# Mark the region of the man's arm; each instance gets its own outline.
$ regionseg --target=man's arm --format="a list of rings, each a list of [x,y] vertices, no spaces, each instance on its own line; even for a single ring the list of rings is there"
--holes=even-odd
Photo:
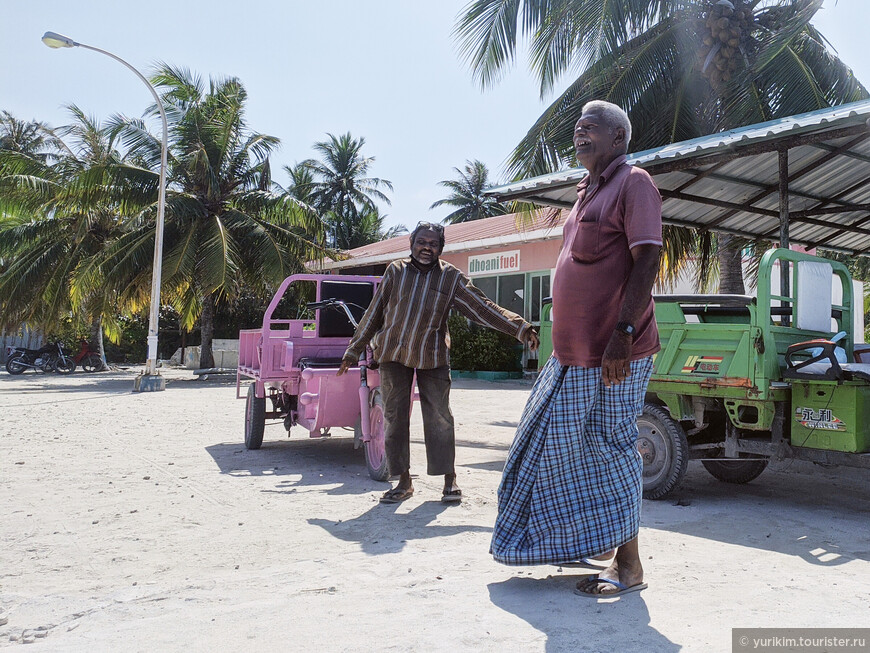
[[[642,316],[651,299],[652,288],[658,273],[661,246],[652,244],[641,244],[630,249],[633,260],[633,266],[627,282],[625,297],[619,315],[618,321],[636,325]],[[633,339],[631,335],[615,330],[611,336],[602,359],[602,380],[606,386],[616,385],[630,375],[630,361]]]
[[[392,280],[392,267],[388,267],[375,295],[371,303],[365,312],[357,327],[343,356],[337,375],[341,376],[352,366],[358,363],[360,356],[367,345],[383,324],[385,306],[389,297]]]
[[[498,330],[514,337],[521,342],[526,342],[532,351],[537,349],[539,342],[538,338],[531,324],[527,322],[520,316],[499,306],[493,302],[479,289],[474,286],[466,276],[459,274],[453,300],[453,307],[464,316],[478,323]]]

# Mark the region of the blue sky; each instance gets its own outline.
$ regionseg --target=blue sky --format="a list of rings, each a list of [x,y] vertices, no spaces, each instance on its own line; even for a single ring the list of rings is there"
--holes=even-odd
[[[310,145],[332,133],[366,137],[365,153],[376,158],[372,175],[393,181],[392,206],[382,208],[389,224],[413,225],[420,220],[440,220],[450,209],[429,210],[428,206],[445,195],[437,181],[454,177],[453,169],[474,157],[487,163],[496,182],[502,179],[504,159],[552,98],[542,101],[523,57],[501,84],[482,93],[458,55],[450,34],[456,17],[468,0],[424,2],[417,0],[245,0],[155,0],[135,4],[113,0],[0,0],[4,25],[0,48],[0,107],[23,119],[35,118],[56,126],[66,121],[63,105],[74,104],[101,120],[116,112],[138,117],[151,100],[147,90],[133,74],[106,56],[84,50],[49,50],[39,37],[48,29],[117,54],[147,75],[158,60],[188,68],[204,76],[237,76],[249,93],[248,119],[252,129],[281,138],[282,146],[273,162],[276,182],[287,182],[281,167],[314,156]],[[870,60],[866,55],[869,0],[827,0],[814,22],[865,85],[870,84]]]

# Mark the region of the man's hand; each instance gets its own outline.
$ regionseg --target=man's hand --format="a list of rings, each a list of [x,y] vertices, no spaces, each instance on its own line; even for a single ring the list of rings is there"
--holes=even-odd
[[[528,346],[531,351],[537,351],[539,347],[540,341],[538,336],[534,329],[529,329],[527,336],[527,342]]]
[[[337,372],[336,376],[341,376],[347,372],[349,368],[357,364],[356,362],[349,358],[343,358],[342,362]]]
[[[601,374],[604,385],[608,387],[621,383],[631,374],[630,367],[630,361],[632,340],[631,336],[619,331],[614,331],[606,348],[602,359]]]

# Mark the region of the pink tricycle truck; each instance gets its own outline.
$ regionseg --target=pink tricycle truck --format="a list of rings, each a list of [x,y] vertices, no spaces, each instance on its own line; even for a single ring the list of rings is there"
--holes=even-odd
[[[363,447],[369,475],[376,480],[387,481],[388,475],[384,443],[384,417],[379,374],[370,349],[366,349],[358,365],[340,377],[336,375],[343,355],[359,320],[371,301],[380,281],[380,277],[297,274],[284,280],[265,312],[262,329],[240,330],[236,396],[242,398],[241,389],[243,378],[254,380],[247,386],[244,439],[247,449],[259,449],[262,445],[266,419],[281,419],[289,435],[291,427],[298,425],[307,430],[312,438],[328,437],[332,428],[354,429],[354,448]],[[277,319],[288,306],[295,312],[303,304],[309,309],[307,319]],[[313,297],[315,302],[303,302]]]

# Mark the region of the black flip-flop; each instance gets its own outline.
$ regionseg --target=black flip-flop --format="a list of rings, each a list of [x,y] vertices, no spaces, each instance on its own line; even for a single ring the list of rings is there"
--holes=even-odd
[[[442,495],[441,501],[445,503],[454,503],[461,502],[462,498],[462,492],[460,488],[455,490],[443,490]]]
[[[578,582],[576,587],[574,593],[581,596],[598,599],[620,596],[629,593],[637,592],[647,588],[648,584],[644,582],[631,586],[627,586],[619,581],[596,577],[591,577]],[[596,589],[603,585],[610,585],[617,588],[617,592],[586,591],[580,587],[586,587],[590,589]]]
[[[378,500],[382,503],[388,503],[393,504],[402,502],[412,497],[415,489],[411,488],[406,489],[394,488],[388,491]]]

